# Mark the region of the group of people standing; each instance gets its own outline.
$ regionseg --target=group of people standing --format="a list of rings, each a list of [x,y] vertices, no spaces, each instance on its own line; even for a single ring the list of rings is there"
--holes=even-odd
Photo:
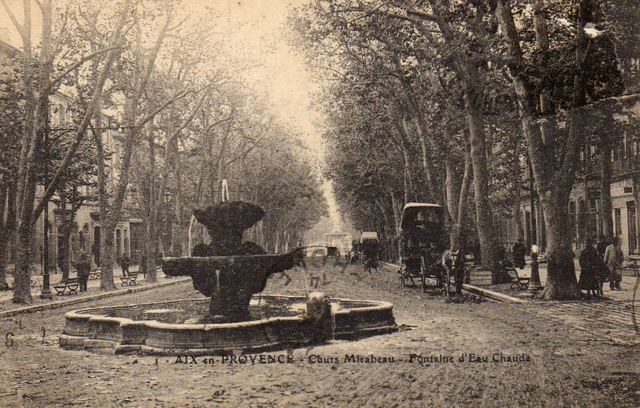
[[[77,272],[77,276],[79,279],[79,288],[80,292],[86,292],[91,269],[91,262],[89,257],[87,253],[83,251],[79,254],[78,259],[75,265]],[[131,261],[129,257],[125,254],[124,256],[118,259],[118,261],[122,269],[122,273],[124,277],[129,276],[129,268]]]
[[[590,294],[597,296],[601,296],[604,292],[602,290],[605,282],[609,282],[609,286],[611,290],[620,290],[620,284],[622,277],[620,270],[623,259],[623,255],[619,247],[617,237],[607,239],[602,236],[594,248],[595,241],[591,238],[587,238],[585,249],[580,253],[579,262],[581,269],[579,284],[580,288]]]

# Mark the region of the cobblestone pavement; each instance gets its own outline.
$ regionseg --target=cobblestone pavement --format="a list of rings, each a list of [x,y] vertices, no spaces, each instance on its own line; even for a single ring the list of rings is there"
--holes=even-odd
[[[520,304],[516,307],[527,309],[542,318],[550,318],[564,324],[621,344],[640,345],[640,330],[638,326],[638,306],[632,301],[605,301],[557,302],[534,302],[524,305]]]
[[[505,289],[511,285],[492,285],[484,288],[492,289],[496,287],[498,292],[502,292],[521,299],[530,299],[527,303],[518,305],[522,309],[534,313],[541,318],[547,318],[620,344],[635,345],[640,344],[640,292],[640,277],[634,276],[633,271],[627,268],[623,272],[623,279],[621,283],[622,290],[610,290],[605,283],[603,297],[597,298],[586,296],[584,300],[568,302],[560,302],[531,300],[527,290],[522,291]],[[540,272],[542,284],[546,283],[546,265],[542,265]],[[530,264],[520,274],[525,277],[530,277]],[[576,272],[579,279],[580,266],[576,264]]]
[[[582,304],[530,304],[520,305],[490,301],[474,302],[470,297],[459,303],[448,301],[436,289],[423,293],[417,288],[403,288],[396,270],[382,269],[372,274],[364,273],[361,265],[316,267],[310,264],[308,270],[297,269],[289,272],[290,282],[279,274],[270,279],[264,293],[301,295],[312,289],[320,290],[332,297],[383,300],[393,303],[398,332],[353,341],[332,341],[312,348],[291,350],[295,362],[286,364],[224,364],[218,359],[178,360],[174,357],[96,355],[81,351],[61,350],[57,344],[57,336],[63,331],[65,311],[91,306],[139,303],[201,296],[187,283],[51,310],[0,319],[0,335],[12,334],[13,346],[0,345],[0,407],[100,406],[111,407],[321,407],[640,407],[640,352],[638,345],[613,341],[610,333],[597,327],[582,327],[588,319],[624,324],[628,315],[605,302]],[[370,362],[352,363],[345,359],[351,355],[368,356]],[[308,288],[307,281],[317,277],[318,288]],[[386,362],[372,363],[370,357],[387,358]],[[277,356],[288,351],[266,353]]]

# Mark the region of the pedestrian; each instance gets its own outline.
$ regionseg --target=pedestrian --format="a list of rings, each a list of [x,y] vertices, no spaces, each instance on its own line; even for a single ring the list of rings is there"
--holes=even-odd
[[[503,246],[505,245],[499,245],[497,251],[498,261],[505,261],[507,260],[506,253],[506,248]]]
[[[622,261],[618,247],[618,241],[617,237],[612,237],[609,244],[606,248],[604,257],[604,261],[609,269],[610,276],[609,285],[611,290],[621,290],[620,284],[622,277],[620,272],[619,267]]]
[[[512,249],[513,263],[516,268],[523,269],[526,264],[525,259],[526,251],[526,247],[522,239],[518,239],[518,240],[514,245]]]
[[[602,235],[600,235],[596,248],[599,255],[601,259],[604,259],[605,252],[607,247],[609,243],[607,239]]]
[[[460,249],[453,253],[453,270],[455,278],[456,294],[461,295],[462,293],[462,287],[465,280],[465,274],[466,270],[465,265],[465,256],[463,251]]]
[[[442,253],[441,263],[444,269],[444,273],[442,277],[442,284],[446,285],[445,290],[445,294],[449,293],[449,286],[452,277],[454,277],[453,263],[454,257],[453,255],[455,251],[451,249],[447,249]]]
[[[121,261],[121,265],[123,277],[127,277],[129,274],[129,267],[131,262],[129,257],[125,254],[122,258]]]
[[[481,264],[481,248],[479,243],[476,239],[472,245],[472,247],[473,261],[475,265]]]
[[[88,256],[85,252],[81,252],[79,256],[78,261],[76,267],[77,271],[77,275],[79,279],[79,288],[80,292],[87,292],[87,282],[89,277],[91,266],[90,261]]]
[[[593,239],[587,238],[585,247],[582,251],[579,258],[580,270],[581,268],[579,283],[580,289],[586,291],[587,295],[592,294],[598,296],[600,292],[600,285],[598,277],[603,267],[606,267],[593,244]]]

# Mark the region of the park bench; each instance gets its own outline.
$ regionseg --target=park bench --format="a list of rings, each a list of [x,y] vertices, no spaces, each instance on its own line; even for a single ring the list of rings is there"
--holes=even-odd
[[[630,255],[627,260],[627,265],[622,268],[627,268],[631,270],[633,274],[634,278],[635,277],[639,276],[639,267],[638,262],[640,261],[640,257],[636,255]]]
[[[94,271],[90,271],[89,277],[88,279],[92,280],[96,280],[101,278],[101,270],[92,270]]]
[[[80,279],[76,277],[77,278],[69,278],[68,280],[59,282],[53,286],[56,291],[56,295],[67,295],[78,294],[77,290],[79,287]],[[68,289],[68,294],[67,292]]]
[[[123,286],[133,286],[137,285],[137,272],[129,272],[128,276],[124,276],[120,277],[122,287]]]
[[[527,289],[531,277],[524,277],[519,275],[518,269],[512,266],[506,266],[506,270],[508,275],[512,278],[510,289]]]

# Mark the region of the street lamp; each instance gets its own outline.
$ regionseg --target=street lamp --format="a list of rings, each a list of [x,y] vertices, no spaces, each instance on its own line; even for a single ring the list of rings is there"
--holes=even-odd
[[[531,274],[529,283],[528,288],[529,286],[529,292],[535,293],[543,288],[540,282],[538,257],[539,247],[536,245],[532,245],[531,250]]]
[[[43,242],[43,285],[40,298],[45,299],[51,299],[53,298],[50,286],[50,276],[49,271],[50,267],[49,262],[49,220],[48,216],[49,202],[48,198],[45,203],[43,218],[44,227]],[[45,191],[49,183],[48,178],[49,165],[48,165],[49,157],[48,152],[45,158],[44,169],[44,174],[45,180],[44,187]],[[45,151],[49,152],[49,131],[46,127],[44,135],[44,143]]]

